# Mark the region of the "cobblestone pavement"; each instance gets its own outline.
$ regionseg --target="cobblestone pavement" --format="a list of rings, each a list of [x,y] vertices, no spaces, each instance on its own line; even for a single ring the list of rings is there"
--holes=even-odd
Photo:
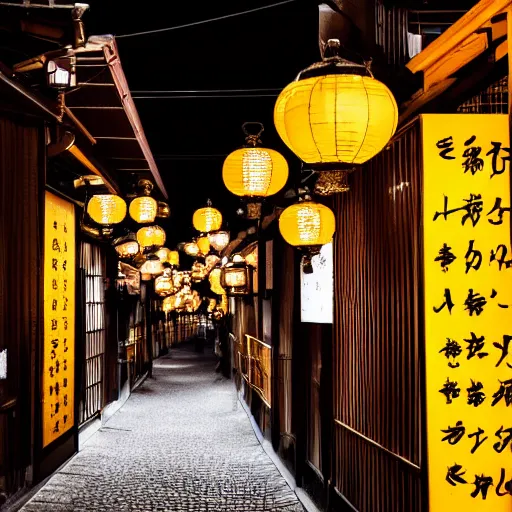
[[[49,481],[21,510],[25,512],[80,512],[123,511],[200,512],[212,511],[257,512],[304,512],[303,507],[258,442],[246,414],[238,401],[234,385],[214,372],[215,362],[210,354],[198,354],[183,346],[155,362],[154,379],[148,380],[135,392],[121,409],[86,443],[81,452],[56,474]]]

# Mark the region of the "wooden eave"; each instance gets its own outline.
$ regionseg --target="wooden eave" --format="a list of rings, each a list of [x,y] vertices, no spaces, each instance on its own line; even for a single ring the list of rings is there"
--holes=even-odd
[[[476,5],[433,42],[411,60],[406,66],[411,72],[422,76],[423,87],[412,97],[402,105],[398,124],[402,124],[440,97],[451,96],[450,91],[456,90],[460,93],[474,85],[475,78],[471,69],[471,63],[481,60],[490,65],[500,62],[508,53],[507,26],[507,13],[512,4],[512,0],[482,0]],[[464,69],[472,72],[464,73]]]

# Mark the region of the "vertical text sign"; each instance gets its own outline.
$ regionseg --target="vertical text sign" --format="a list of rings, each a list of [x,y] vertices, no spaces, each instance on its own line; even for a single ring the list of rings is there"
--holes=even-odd
[[[487,512],[503,512],[512,510],[512,253],[510,245],[510,155],[508,115],[422,115],[424,163],[424,236],[426,379],[430,511],[456,510]]]
[[[45,202],[45,238],[44,261],[44,320],[43,397],[43,448],[74,426],[74,367],[75,333],[75,220],[74,205],[46,191]]]

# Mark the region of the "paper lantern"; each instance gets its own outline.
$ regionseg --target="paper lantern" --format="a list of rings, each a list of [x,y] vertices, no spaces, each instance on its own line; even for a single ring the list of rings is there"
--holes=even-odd
[[[355,165],[364,163],[380,152],[387,144],[396,130],[398,118],[398,110],[396,102],[390,90],[382,83],[375,79],[367,67],[343,59],[335,56],[313,65],[300,73],[296,80],[287,86],[278,97],[274,110],[274,122],[278,133],[287,146],[302,160],[316,170],[336,170],[351,169]],[[339,47],[339,41],[329,40],[330,45]]]
[[[168,263],[173,266],[178,267],[179,265],[179,252],[177,251],[170,251],[168,259]]]
[[[123,221],[126,215],[127,208],[124,200],[119,196],[112,194],[104,194],[100,195],[94,195],[87,204],[87,212],[93,221],[101,225],[105,225],[107,226],[117,224]]]
[[[222,224],[222,215],[219,210],[212,207],[210,201],[208,201],[208,206],[204,208],[201,208],[195,211],[193,215],[193,225],[196,230],[202,233],[208,233],[212,231],[216,231],[220,229]]]
[[[128,259],[133,257],[138,254],[140,250],[140,246],[138,242],[134,233],[130,233],[127,235],[114,240],[113,244],[116,251],[118,255],[121,259]]]
[[[228,245],[230,240],[230,236],[229,232],[225,231],[215,231],[217,232],[208,233],[208,239],[211,245],[215,250],[219,252],[223,250]]]
[[[193,257],[197,256],[199,253],[199,248],[196,242],[190,242],[184,244],[183,249],[186,254]]]
[[[157,201],[157,212],[156,216],[160,218],[169,218],[171,213],[169,205],[165,202],[161,201]]]
[[[173,283],[171,277],[165,275],[155,278],[155,292],[162,296],[166,296],[171,294],[174,292],[174,288]]]
[[[279,219],[279,229],[283,237],[290,245],[298,247],[317,246],[318,247],[330,242],[335,232],[335,218],[333,212],[327,207],[323,205],[312,201],[308,199],[297,203],[290,206],[283,211]]]
[[[140,269],[142,276],[144,275],[154,277],[163,273],[164,269],[162,263],[158,258],[158,257],[154,255],[150,255],[146,261],[143,264]],[[143,280],[148,280],[147,278],[145,279]]]
[[[162,307],[164,312],[170,312],[175,310],[176,308],[176,295],[171,295],[167,297],[163,300],[163,302]]]
[[[155,252],[155,255],[159,258],[162,263],[164,263],[168,262],[168,259],[171,252],[170,249],[166,248],[167,247],[162,247]]]
[[[203,236],[205,237],[199,237],[196,242],[199,250],[199,253],[203,255],[207,255],[209,253],[210,249],[210,244],[209,240],[207,236]]]
[[[157,247],[161,247],[165,242],[166,237],[165,232],[161,227],[155,225],[141,228],[137,232],[137,239],[141,247],[146,248]]]
[[[149,223],[154,222],[157,212],[157,204],[156,200],[151,197],[147,196],[136,197],[136,198],[131,201],[129,208],[129,213],[132,219],[139,223]]]
[[[222,270],[219,268],[215,268],[210,272],[209,278],[210,288],[212,292],[218,295],[222,295],[225,294],[225,291],[221,284],[221,278]]]

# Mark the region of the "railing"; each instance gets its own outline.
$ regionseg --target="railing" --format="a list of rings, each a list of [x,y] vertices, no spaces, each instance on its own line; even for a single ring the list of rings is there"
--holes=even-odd
[[[238,345],[238,351],[239,367],[242,375],[249,386],[257,392],[260,397],[269,408],[271,407],[271,369],[272,357],[271,346],[264,343],[246,334],[244,342]]]

